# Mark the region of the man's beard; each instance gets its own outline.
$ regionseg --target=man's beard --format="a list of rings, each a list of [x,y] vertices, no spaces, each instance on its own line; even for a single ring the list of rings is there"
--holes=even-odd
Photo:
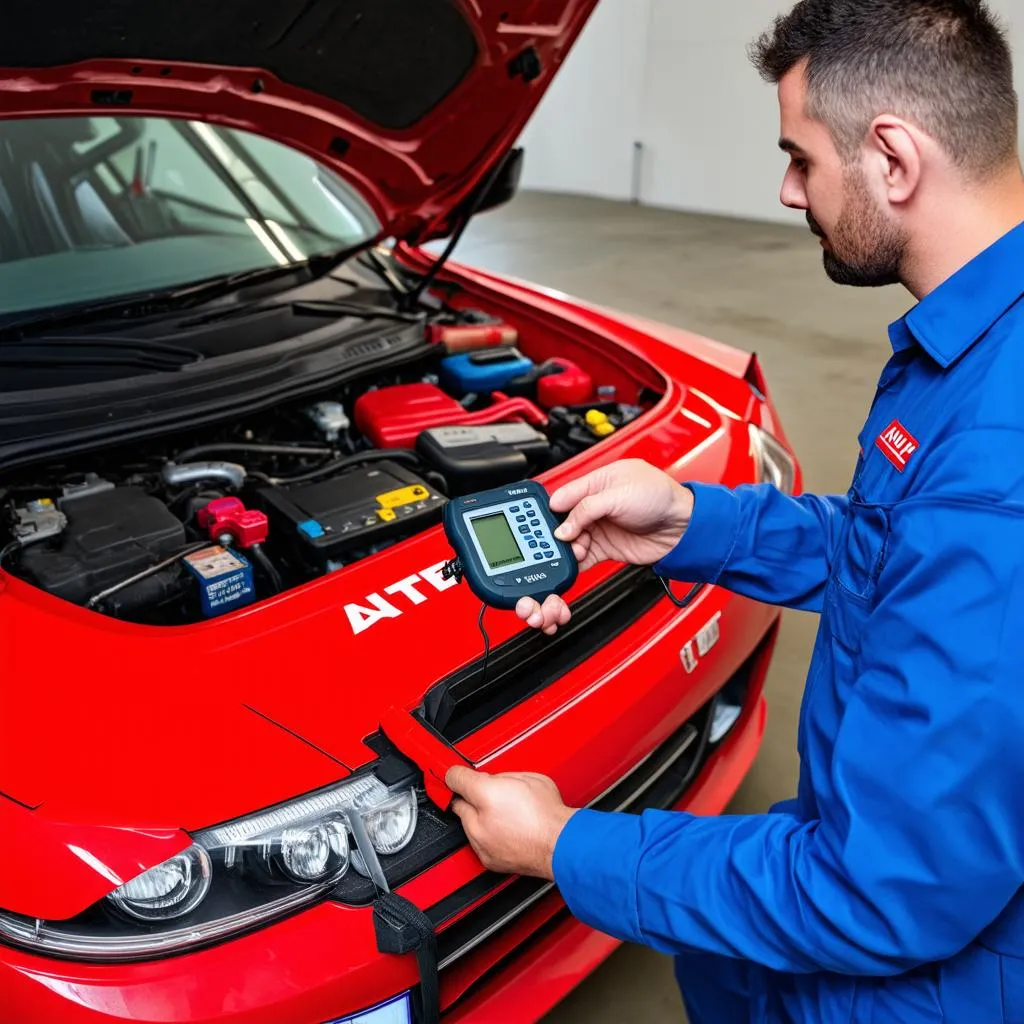
[[[837,284],[858,287],[880,287],[901,283],[901,275],[907,247],[906,239],[898,227],[886,219],[873,202],[860,171],[850,171],[846,175],[844,185],[844,206],[834,231],[828,238],[831,247],[824,249],[824,267],[829,278]],[[809,210],[806,217],[813,233],[821,237],[826,237]]]

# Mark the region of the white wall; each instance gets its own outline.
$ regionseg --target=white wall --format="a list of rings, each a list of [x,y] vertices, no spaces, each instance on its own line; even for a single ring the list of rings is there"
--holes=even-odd
[[[524,187],[624,199],[631,198],[635,141],[643,142],[640,198],[647,205],[794,223],[803,219],[780,205],[777,198],[786,159],[777,151],[778,115],[774,89],[762,82],[748,60],[746,47],[781,12],[790,8],[792,0],[701,0],[604,0],[523,137],[527,152]],[[1024,7],[1019,0],[990,0],[992,7],[1009,26],[1016,57],[1018,89],[1024,102]]]
[[[777,147],[779,124],[775,89],[763,83],[747,57],[747,45],[788,5],[782,0],[745,0],[741,2],[679,3],[674,0],[654,0],[641,126],[646,153],[642,194],[643,201],[652,205],[756,218],[800,219],[777,202],[785,162]]]
[[[633,174],[634,146],[637,135],[643,88],[646,43],[651,0],[602,0],[523,135],[527,153],[522,187],[542,190],[591,194],[609,198],[629,198]]]

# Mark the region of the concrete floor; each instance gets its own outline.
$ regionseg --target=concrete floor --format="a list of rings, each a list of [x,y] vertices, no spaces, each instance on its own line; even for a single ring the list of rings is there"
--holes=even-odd
[[[889,352],[885,326],[908,310],[913,300],[899,288],[868,291],[837,288],[823,274],[818,242],[804,229],[673,213],[585,199],[524,193],[506,208],[480,216],[457,250],[457,259],[552,287],[573,295],[686,328],[760,355],[775,399],[805,472],[806,489],[820,493],[845,492],[856,459],[857,437],[867,413],[877,378]],[[768,732],[761,754],[730,812],[756,813],[795,792],[797,765],[795,746],[797,714],[817,621],[816,616],[787,612],[767,686],[770,705]],[[641,948],[624,947],[545,1020],[545,1024],[646,1022],[678,1022],[684,1019],[669,960]]]

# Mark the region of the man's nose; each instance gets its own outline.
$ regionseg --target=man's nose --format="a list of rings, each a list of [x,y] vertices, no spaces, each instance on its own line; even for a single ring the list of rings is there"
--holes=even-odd
[[[785,176],[780,195],[780,201],[786,207],[799,210],[805,210],[809,208],[805,190],[802,181],[796,171],[791,169]]]

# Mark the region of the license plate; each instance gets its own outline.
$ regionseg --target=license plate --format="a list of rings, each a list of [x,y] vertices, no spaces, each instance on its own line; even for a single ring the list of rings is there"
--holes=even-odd
[[[326,1022],[326,1024],[411,1024],[412,1018],[410,996],[406,993],[374,1008],[352,1015]]]

